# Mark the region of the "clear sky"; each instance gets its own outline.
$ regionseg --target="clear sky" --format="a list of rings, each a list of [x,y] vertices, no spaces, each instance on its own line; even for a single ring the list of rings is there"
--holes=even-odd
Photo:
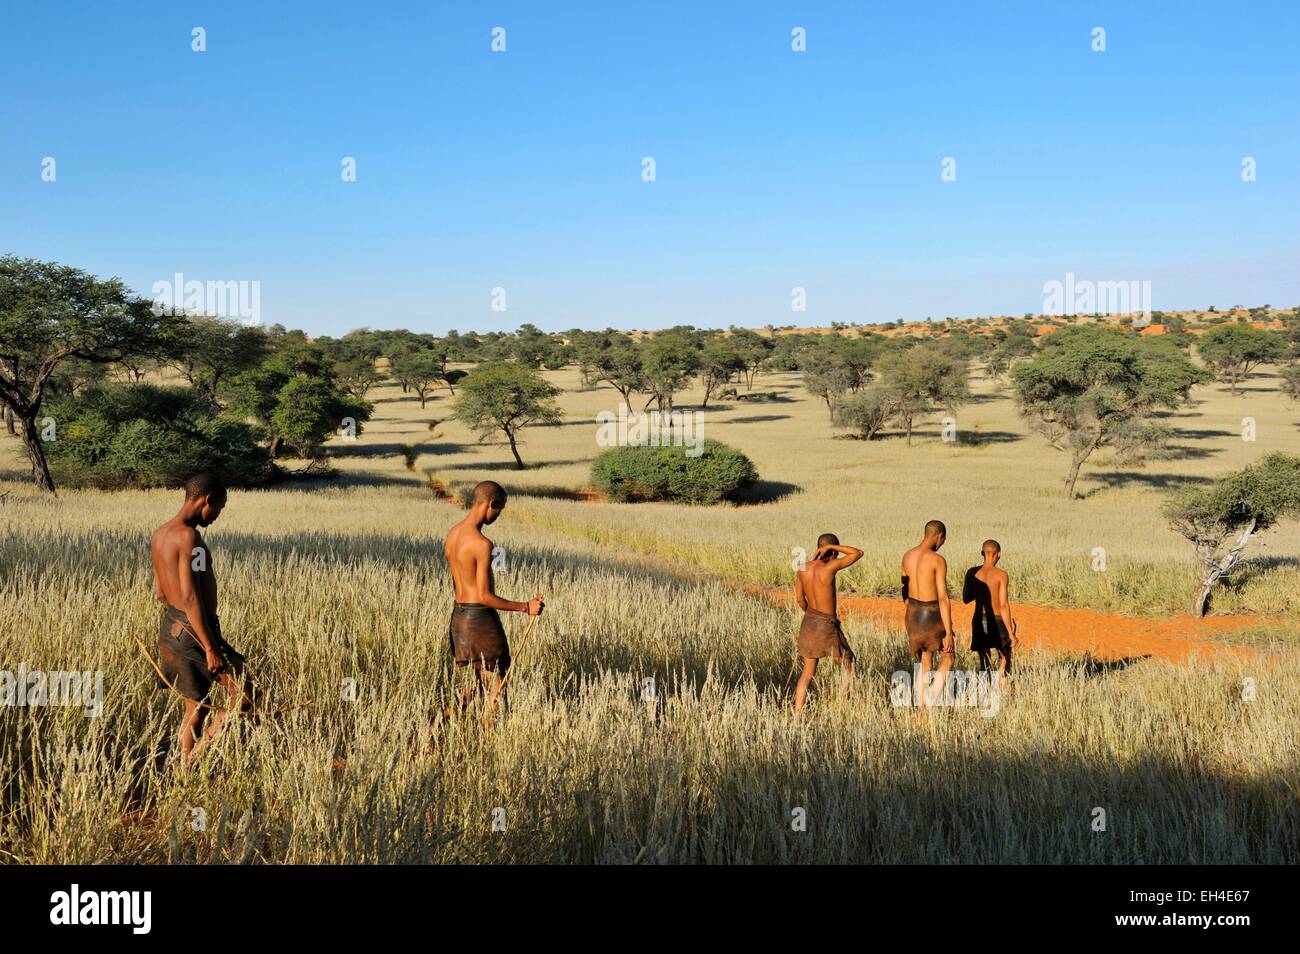
[[[29,3],[7,7],[0,35],[0,252],[60,261],[124,279],[142,293],[180,271],[186,279],[260,282],[261,320],[333,335],[363,325],[427,331],[564,328],[817,324],[1040,311],[1047,280],[1151,280],[1153,308],[1300,303],[1300,13],[1294,3],[1008,3],[657,2],[227,3]],[[791,288],[806,288],[807,312],[791,312]],[[357,181],[341,181],[342,158],[355,157]],[[207,52],[191,50],[193,27],[205,28]],[[805,28],[807,52],[791,51],[793,28]],[[505,28],[506,52],[491,51],[493,27]],[[506,289],[506,312],[491,310],[493,288]],[[642,158],[656,160],[656,182],[642,181]],[[1256,181],[1242,181],[1242,158],[1255,158]],[[956,159],[956,181],[941,180],[943,158]],[[1105,28],[1105,52],[1093,52],[1093,27]],[[42,181],[44,157],[54,157],[56,180]]]

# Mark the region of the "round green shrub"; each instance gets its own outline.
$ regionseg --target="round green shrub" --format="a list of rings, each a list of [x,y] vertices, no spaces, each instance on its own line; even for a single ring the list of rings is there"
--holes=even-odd
[[[658,501],[710,504],[727,499],[757,480],[758,475],[751,461],[740,451],[714,440],[705,440],[698,456],[688,456],[686,447],[637,445],[613,448],[599,455],[592,464],[592,482],[608,499],[621,502]]]
[[[209,472],[218,476],[230,487],[258,486],[270,480],[275,470],[251,425],[221,416],[219,407],[200,392],[187,388],[160,387],[147,384],[108,384],[51,402],[45,413],[55,424],[54,439],[42,443],[52,468],[62,484],[110,489],[181,486],[194,473]]]

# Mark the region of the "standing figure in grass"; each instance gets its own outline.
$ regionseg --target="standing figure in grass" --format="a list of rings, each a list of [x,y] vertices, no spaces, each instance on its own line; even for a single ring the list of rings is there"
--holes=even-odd
[[[244,658],[223,638],[217,611],[217,587],[211,556],[198,529],[213,524],[227,503],[227,491],[219,479],[201,473],[185,483],[185,500],[179,512],[152,534],[150,545],[156,599],[165,605],[160,622],[159,647],[159,668],[167,682],[186,699],[180,737],[183,768],[221,728],[229,711],[249,711],[253,704],[253,685],[244,678]],[[229,710],[217,710],[209,723],[206,718],[210,707],[203,703],[213,682],[219,680],[228,693]]]
[[[923,540],[905,553],[902,560],[901,583],[902,597],[906,604],[905,622],[909,643],[909,652],[920,662],[918,706],[925,707],[933,653],[939,652],[938,688],[941,693],[955,660],[955,642],[947,584],[947,561],[937,552],[946,541],[946,526],[940,520],[931,520],[925,525]]]
[[[474,487],[468,515],[448,532],[445,542],[445,555],[451,570],[455,593],[455,601],[449,628],[450,648],[457,666],[473,665],[476,675],[475,683],[460,692],[462,710],[479,691],[486,690],[492,707],[496,706],[511,660],[507,638],[498,614],[499,610],[523,612],[535,617],[543,611],[543,598],[541,594],[526,602],[514,602],[495,595],[492,562],[493,543],[482,533],[482,527],[495,521],[506,505],[507,492],[495,481],[482,481]]]
[[[831,657],[839,662],[846,692],[853,672],[854,655],[845,638],[837,614],[836,577],[839,571],[858,561],[864,552],[854,547],[841,545],[835,534],[825,533],[817,539],[817,549],[812,558],[796,572],[795,601],[805,612],[798,638],[798,651],[804,666],[795,689],[795,715],[801,714],[820,658]]]
[[[983,565],[967,570],[963,588],[963,603],[975,603],[972,621],[971,649],[979,654],[981,672],[989,672],[991,668],[990,653],[997,652],[999,656],[999,689],[1003,686],[1012,668],[1012,650],[1019,642],[1016,622],[1013,618],[1009,601],[1009,577],[1005,571],[997,567],[1002,552],[999,542],[989,539],[982,544]]]

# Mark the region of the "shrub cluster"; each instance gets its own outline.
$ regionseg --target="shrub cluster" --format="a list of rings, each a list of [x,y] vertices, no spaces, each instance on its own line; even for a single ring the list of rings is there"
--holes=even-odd
[[[699,456],[688,456],[686,447],[637,445],[614,448],[603,453],[593,462],[591,474],[594,485],[611,500],[623,502],[658,501],[711,504],[733,497],[736,493],[756,481],[758,476],[752,462],[741,452],[714,440],[705,440]]]
[[[106,384],[51,402],[46,411],[54,426],[51,440],[43,441],[45,452],[62,483],[108,489],[181,486],[194,473],[211,472],[233,487],[258,486],[271,480],[275,469],[258,441],[254,426],[222,416],[218,405],[197,389],[135,384]]]

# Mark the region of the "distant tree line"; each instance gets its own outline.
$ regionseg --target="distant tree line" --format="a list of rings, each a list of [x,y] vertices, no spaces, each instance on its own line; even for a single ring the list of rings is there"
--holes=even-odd
[[[632,409],[672,412],[682,391],[699,388],[703,404],[753,398],[760,374],[793,372],[826,407],[830,423],[871,441],[892,425],[911,443],[917,423],[938,409],[952,413],[970,398],[970,378],[976,367],[998,385],[1008,381],[1023,414],[1069,461],[1064,493],[1072,497],[1081,465],[1102,446],[1132,458],[1159,445],[1166,435],[1153,415],[1187,401],[1193,386],[1218,379],[1235,395],[1261,364],[1278,365],[1284,392],[1300,401],[1300,311],[1276,313],[1266,307],[1203,318],[1198,336],[1178,314],[1152,313],[1163,334],[1144,336],[1131,320],[1101,325],[1028,317],[998,322],[928,321],[924,335],[887,334],[838,323],[829,333],[678,326],[651,333],[572,330],[547,333],[528,323],[511,332],[429,334],[362,327],[336,338],[157,308],[121,283],[60,264],[8,256],[0,259],[0,405],[8,431],[22,438],[37,486],[53,491],[51,461],[68,476],[108,486],[166,482],[178,459],[200,445],[218,445],[232,482],[258,483],[277,475],[276,461],[290,455],[315,461],[334,435],[358,433],[373,411],[366,395],[389,379],[424,406],[442,388],[456,400],[454,414],[482,437],[503,436],[520,468],[519,431],[559,420],[558,391],[538,373],[575,365],[585,388],[610,387]],[[185,396],[157,382],[167,373],[186,381]],[[136,417],[125,421],[114,407],[126,408]]]

